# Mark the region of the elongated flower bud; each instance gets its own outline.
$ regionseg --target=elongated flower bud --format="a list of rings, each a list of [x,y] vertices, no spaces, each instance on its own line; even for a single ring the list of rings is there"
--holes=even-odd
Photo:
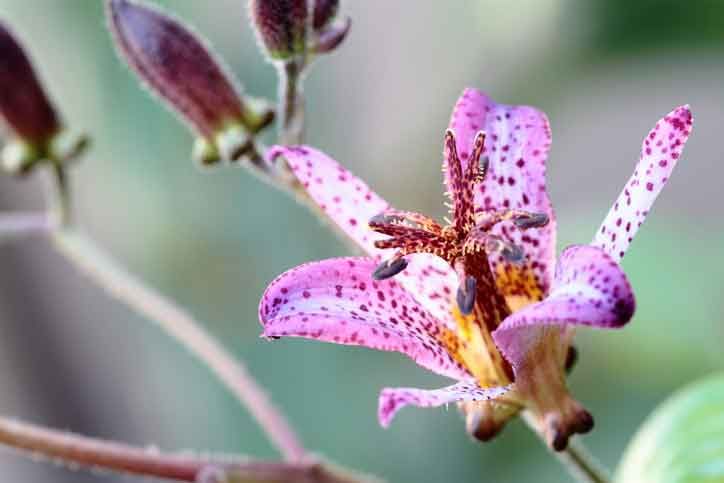
[[[42,145],[60,130],[60,121],[55,111],[38,80],[30,61],[22,48],[5,24],[0,21],[0,113],[7,126],[18,139],[30,145]]]
[[[308,23],[310,23],[309,8],[307,0],[249,0],[249,14],[260,44],[272,60],[285,60],[298,55],[303,55],[306,51]]]
[[[88,144],[88,140],[85,136],[71,133],[64,129],[59,117],[35,74],[32,64],[19,43],[5,24],[0,21],[0,115],[11,135],[0,154],[0,164],[3,170],[15,174],[24,174],[28,172],[41,161],[46,160],[61,163],[77,158]]]
[[[115,44],[120,55],[144,82],[189,124],[201,138],[196,149],[203,154],[201,161],[207,163],[218,159],[218,155],[225,158],[243,154],[243,146],[250,142],[246,134],[255,133],[271,122],[273,114],[271,110],[255,111],[243,101],[232,77],[199,36],[181,22],[155,8],[126,0],[108,0],[109,27],[115,38]],[[220,146],[216,139],[220,136],[229,139],[228,129],[233,131],[235,140],[232,147]]]

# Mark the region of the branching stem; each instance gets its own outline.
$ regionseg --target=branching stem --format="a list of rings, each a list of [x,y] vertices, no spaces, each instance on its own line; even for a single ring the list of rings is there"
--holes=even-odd
[[[288,422],[272,403],[264,391],[242,364],[229,353],[188,313],[129,273],[93,243],[89,238],[74,230],[67,229],[57,231],[53,236],[54,243],[59,252],[75,265],[93,281],[117,299],[126,304],[151,321],[155,322],[164,332],[178,342],[208,367],[214,374],[247,408],[275,445],[289,461],[297,461],[303,458],[305,451]]]
[[[288,482],[311,483],[348,483],[370,481],[324,465],[311,459],[303,462],[276,462],[223,458],[201,458],[193,455],[163,453],[154,448],[141,448],[42,427],[6,418],[0,417],[0,444],[10,447],[34,458],[41,457],[67,465],[126,474],[188,482],[213,483],[228,481],[233,483]],[[208,475],[223,475],[225,478],[212,478]]]

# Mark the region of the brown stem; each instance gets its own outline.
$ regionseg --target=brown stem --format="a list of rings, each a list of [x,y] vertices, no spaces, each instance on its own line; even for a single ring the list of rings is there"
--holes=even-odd
[[[163,453],[151,448],[145,449],[46,428],[0,417],[0,444],[19,450],[34,459],[39,456],[71,466],[80,466],[85,468],[108,470],[120,473],[188,482],[214,482],[207,476],[214,473],[228,475],[226,480],[236,483],[268,482],[347,483],[365,481],[356,477],[312,461],[291,463],[260,461],[241,461],[217,460],[186,455]],[[225,481],[217,477],[216,481]]]
[[[205,364],[248,410],[287,460],[298,461],[304,457],[305,451],[292,428],[244,366],[203,329],[202,325],[187,312],[128,272],[96,246],[91,240],[73,229],[58,230],[53,237],[54,244],[58,251],[110,294],[148,319],[155,322],[169,335]]]

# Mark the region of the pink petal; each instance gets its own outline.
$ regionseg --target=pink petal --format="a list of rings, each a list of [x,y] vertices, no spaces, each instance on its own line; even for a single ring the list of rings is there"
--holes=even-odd
[[[324,153],[308,146],[285,147],[276,145],[268,152],[268,158],[272,160],[281,155],[287,160],[293,172],[319,207],[323,211],[355,242],[368,254],[375,255],[381,253],[373,245],[374,241],[385,237],[370,230],[368,226],[369,219],[391,207],[388,203],[371,190],[366,183]]]
[[[493,334],[494,340],[506,358],[515,368],[519,367],[532,347],[539,341],[547,326],[566,325],[585,325],[606,328],[619,328],[631,319],[635,309],[634,295],[625,274],[617,262],[599,248],[587,245],[569,246],[561,255],[557,265],[553,288],[548,297],[541,302],[530,305],[508,317]]]
[[[522,247],[526,254],[542,291],[546,293],[550,285],[553,272],[556,227],[555,218],[545,187],[545,165],[551,141],[551,134],[548,120],[544,113],[532,107],[497,104],[484,93],[474,89],[466,89],[454,108],[449,128],[456,133],[458,151],[461,158],[468,158],[477,131],[483,130],[487,134],[484,153],[489,159],[488,173],[484,181],[476,191],[476,210],[491,210],[517,209],[548,214],[550,221],[546,227],[521,232],[504,223],[495,227],[493,232]],[[512,266],[499,256],[490,261],[495,269],[500,266],[513,270]],[[529,294],[509,293],[508,295],[525,295]]]
[[[338,258],[302,265],[283,274],[270,284],[262,298],[259,310],[265,337],[295,336],[348,345],[358,345],[380,350],[403,352],[423,367],[440,374],[457,379],[470,378],[469,373],[453,359],[438,339],[441,323],[419,306],[409,293],[396,280],[375,281],[370,277],[378,262],[371,258]]]
[[[408,405],[413,405],[419,407],[436,407],[447,404],[462,401],[480,401],[494,399],[506,393],[510,388],[509,386],[488,388],[481,388],[474,382],[460,382],[451,386],[435,390],[427,390],[412,388],[386,388],[381,391],[379,399],[378,419],[382,427],[388,428],[392,419],[400,409]]]
[[[654,202],[668,180],[681,154],[692,129],[693,119],[688,106],[680,106],[659,121],[644,140],[640,159],[633,174],[604,220],[593,241],[593,245],[600,247],[617,261],[621,260],[638,229],[642,225]]]
[[[388,250],[381,250],[374,247],[374,241],[386,238],[386,236],[373,232],[368,226],[369,219],[390,208],[389,204],[369,188],[367,184],[324,153],[308,146],[292,147],[275,146],[268,154],[268,158],[272,160],[280,155],[286,158],[294,173],[312,198],[319,206],[364,252],[381,260],[393,254]],[[418,302],[434,316],[454,328],[454,323],[450,321],[452,298],[458,283],[454,270],[442,259],[429,254],[418,254],[407,257],[409,264],[406,270],[396,277],[413,295]]]

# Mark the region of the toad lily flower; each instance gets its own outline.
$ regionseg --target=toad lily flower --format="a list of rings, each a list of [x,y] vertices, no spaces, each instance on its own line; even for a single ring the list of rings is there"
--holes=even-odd
[[[294,336],[404,353],[425,368],[459,382],[443,389],[387,388],[380,394],[379,421],[385,428],[401,406],[433,407],[457,402],[465,414],[468,431],[480,440],[491,439],[519,410],[528,409],[534,415],[552,448],[564,450],[571,435],[590,431],[594,419],[567,391],[565,373],[575,326],[584,325],[605,328],[619,328],[631,319],[636,304],[627,278],[618,264],[676,164],[693,125],[688,107],[679,107],[660,121],[645,139],[639,164],[590,245],[569,246],[555,261],[555,218],[545,188],[545,163],[551,141],[547,116],[532,107],[499,105],[479,91],[467,89],[457,103],[444,141],[444,170],[451,211],[451,221],[444,226],[423,214],[394,210],[359,179],[323,153],[308,147],[275,147],[270,153],[271,159],[282,155],[320,208],[370,256],[341,258],[305,264],[286,272],[269,285],[259,305],[264,337]]]

